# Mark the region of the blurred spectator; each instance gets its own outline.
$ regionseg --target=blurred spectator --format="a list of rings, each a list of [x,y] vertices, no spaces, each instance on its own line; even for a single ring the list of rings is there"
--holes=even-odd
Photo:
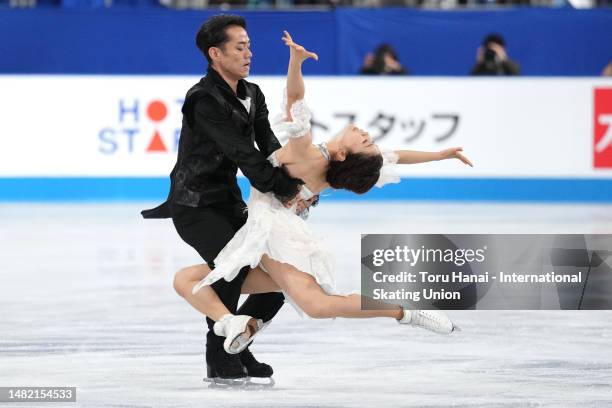
[[[485,37],[482,44],[477,51],[476,64],[471,71],[471,75],[520,75],[520,66],[508,57],[505,45],[505,41],[501,35],[497,34],[490,34]]]
[[[382,44],[375,50],[374,54],[368,53],[365,57],[363,65],[360,71],[361,74],[372,75],[409,75],[408,71],[401,65],[397,54],[391,45],[387,44]]]
[[[295,6],[335,6],[344,5],[351,6],[351,1],[331,0],[291,0],[291,4]]]
[[[602,72],[601,75],[604,76],[612,76],[612,61],[610,61],[605,67]]]

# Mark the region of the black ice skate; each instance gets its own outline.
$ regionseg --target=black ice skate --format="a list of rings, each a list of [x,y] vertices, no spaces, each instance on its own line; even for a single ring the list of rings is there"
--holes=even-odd
[[[256,360],[255,358],[247,347],[245,350],[240,353],[240,359],[249,377],[264,378],[270,378],[273,374],[273,370],[271,366],[265,363],[262,363]]]
[[[273,371],[272,367],[268,364],[257,361],[248,348],[247,348],[239,354],[241,362],[245,368],[248,378],[245,385],[251,387],[257,387],[264,388],[273,387],[275,383],[273,378],[271,378]]]
[[[207,375],[204,381],[220,386],[241,386],[245,384],[247,375],[246,371],[238,355],[232,355],[225,352],[222,347],[216,348],[209,346],[206,353],[207,367]]]

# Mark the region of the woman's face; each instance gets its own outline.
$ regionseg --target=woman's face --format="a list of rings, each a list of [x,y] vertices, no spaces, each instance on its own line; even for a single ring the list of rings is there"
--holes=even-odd
[[[365,131],[350,123],[345,129],[340,136],[340,146],[344,148],[349,153],[355,154],[356,153],[375,154],[379,154],[379,149],[372,141],[370,135]]]

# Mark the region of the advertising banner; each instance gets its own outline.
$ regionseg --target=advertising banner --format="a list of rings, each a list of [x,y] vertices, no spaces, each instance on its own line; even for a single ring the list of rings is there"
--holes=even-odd
[[[612,84],[601,79],[515,79],[314,77],[306,77],[306,99],[313,113],[312,130],[315,142],[329,140],[351,122],[365,129],[381,147],[395,149],[438,150],[461,145],[475,165],[471,170],[451,161],[400,168],[402,176],[473,178],[477,177],[612,178]],[[180,111],[186,90],[198,81],[197,77],[179,76],[0,76],[0,108],[3,113],[0,129],[4,144],[0,152],[0,177],[159,177],[168,175],[175,161],[182,116]],[[283,77],[252,77],[265,93],[271,120],[279,113],[285,81]]]

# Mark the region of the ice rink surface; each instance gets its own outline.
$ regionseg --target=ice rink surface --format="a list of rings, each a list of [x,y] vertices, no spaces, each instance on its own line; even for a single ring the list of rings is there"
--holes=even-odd
[[[254,386],[228,389],[211,389],[204,382],[204,319],[172,291],[173,273],[183,266],[200,262],[195,252],[179,240],[169,220],[141,220],[138,211],[152,204],[0,204],[0,386],[77,386],[77,404],[13,404],[9,406],[166,407],[612,407],[612,311],[450,311],[449,315],[464,330],[447,338],[384,320],[313,320],[300,318],[288,304],[251,348],[257,357],[275,367],[275,386],[266,388]],[[360,233],[612,233],[612,206],[578,205],[334,202],[323,203],[312,211],[310,223],[336,254],[339,291],[352,292],[360,287]]]

